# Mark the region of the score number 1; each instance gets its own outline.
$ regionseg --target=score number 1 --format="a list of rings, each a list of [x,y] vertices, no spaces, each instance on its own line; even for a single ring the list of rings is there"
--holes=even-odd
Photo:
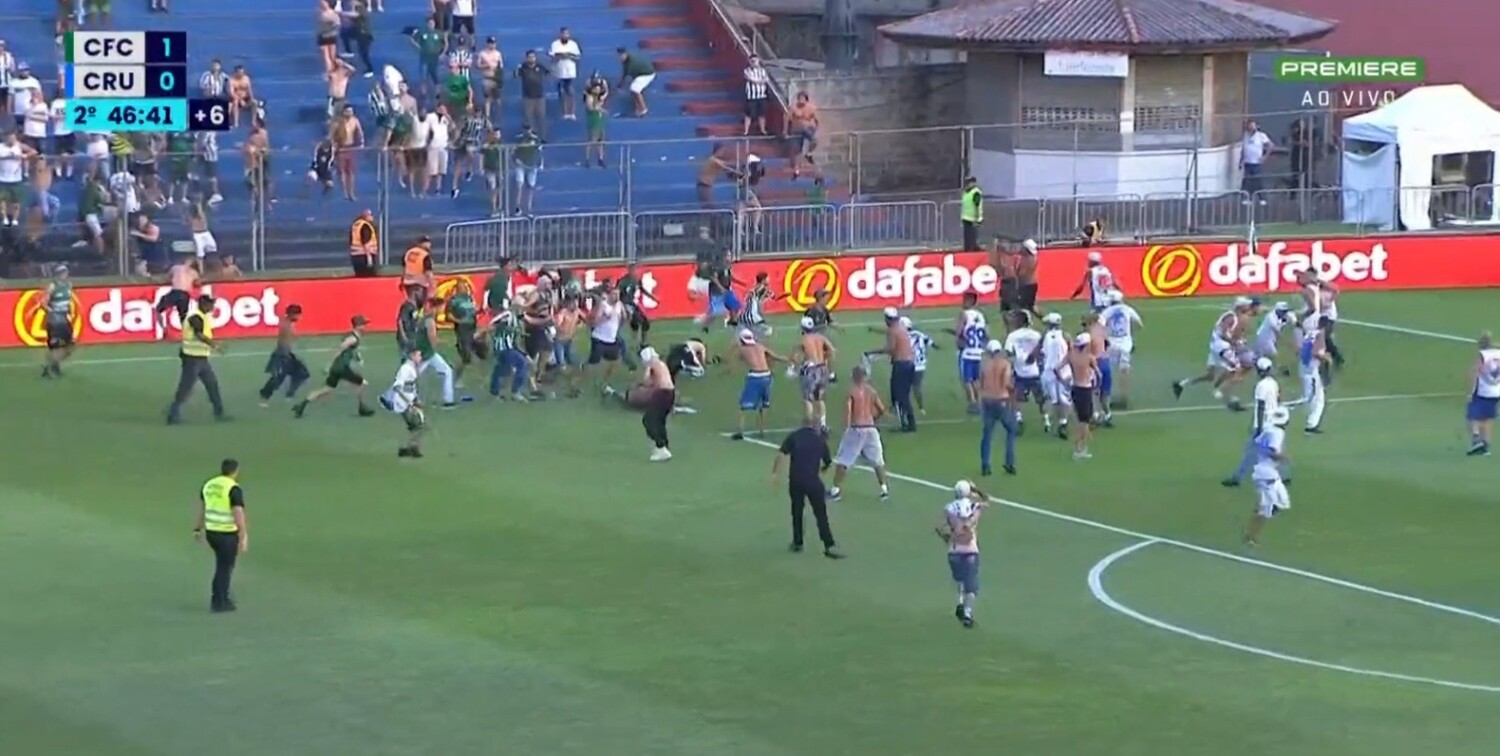
[[[230,130],[229,105],[227,100],[211,98],[188,99],[187,115],[188,119],[188,127],[193,131],[225,131]]]

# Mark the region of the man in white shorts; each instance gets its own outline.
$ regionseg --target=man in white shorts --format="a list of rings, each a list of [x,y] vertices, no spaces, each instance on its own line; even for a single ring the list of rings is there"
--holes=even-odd
[[[881,500],[890,498],[882,442],[876,423],[887,411],[876,390],[868,384],[868,371],[862,366],[855,366],[852,371],[851,384],[846,402],[847,425],[834,460],[835,468],[832,484],[829,489],[829,499],[834,502],[841,498],[841,485],[849,470],[862,459],[872,467],[880,487]]]
[[[1115,408],[1124,409],[1128,407],[1129,378],[1132,366],[1133,342],[1133,330],[1143,325],[1140,315],[1133,307],[1125,303],[1123,293],[1116,288],[1106,294],[1107,305],[1100,316],[1108,336],[1107,355],[1112,371],[1116,377],[1111,405]]]
[[[653,63],[643,55],[632,54],[626,47],[618,47],[617,53],[622,64],[621,86],[627,87],[632,97],[635,117],[643,117],[648,111],[644,93],[656,77],[656,72]]]
[[[1246,545],[1255,546],[1266,521],[1278,513],[1290,508],[1289,494],[1281,475],[1281,468],[1289,458],[1285,452],[1285,427],[1290,418],[1290,412],[1284,407],[1278,407],[1269,413],[1269,423],[1255,439],[1257,461],[1252,471],[1252,475],[1257,493],[1257,507],[1248,524],[1245,539]]]
[[[218,254],[217,241],[209,228],[206,212],[201,204],[195,203],[191,207],[189,220],[196,257],[201,263],[208,254]]]
[[[1071,369],[1068,364],[1067,358],[1071,348],[1068,335],[1061,330],[1062,316],[1058,313],[1050,313],[1044,317],[1045,328],[1041,343],[1042,357],[1041,386],[1046,408],[1043,417],[1045,432],[1053,433],[1053,419],[1057,421],[1056,431],[1060,438],[1067,439],[1071,396]]]

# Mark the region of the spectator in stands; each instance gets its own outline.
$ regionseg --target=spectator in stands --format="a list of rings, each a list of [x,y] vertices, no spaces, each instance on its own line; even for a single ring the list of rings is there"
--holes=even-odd
[[[478,52],[476,59],[476,65],[481,75],[483,95],[485,99],[483,110],[485,118],[493,122],[501,117],[499,110],[501,94],[503,90],[504,68],[503,55],[498,48],[496,38],[491,36],[486,39],[485,49]]]
[[[129,229],[127,224],[129,217],[141,211],[140,193],[136,179],[127,169],[111,174],[109,181],[109,204],[106,208],[105,215],[110,226],[106,239],[111,242],[119,237],[119,229]]]
[[[451,29],[454,34],[465,36],[470,39],[475,38],[477,0],[452,0],[452,18]]]
[[[412,44],[419,54],[419,77],[427,84],[435,86],[440,84],[439,71],[441,57],[447,50],[446,36],[439,28],[436,18],[430,18],[423,29],[418,30],[412,37]]]
[[[814,166],[813,153],[817,146],[816,135],[819,124],[817,108],[812,102],[809,94],[805,91],[797,93],[785,135],[791,141],[794,147],[792,161],[794,179],[800,176],[802,165]]]
[[[40,154],[45,154],[47,149],[49,125],[51,114],[50,105],[45,96],[38,92],[33,96],[25,114],[22,126],[23,142]]]
[[[588,143],[585,154],[584,166],[588,167],[591,154],[597,163],[600,168],[606,167],[605,145],[607,116],[608,118],[607,102],[609,95],[609,85],[601,73],[596,69],[585,86],[584,97],[586,112],[586,124]]]
[[[732,152],[729,145],[721,143],[714,146],[710,154],[701,162],[696,185],[697,198],[701,207],[706,210],[714,209],[714,187],[720,175],[726,175],[738,179],[740,175],[734,166]]]
[[[474,54],[472,38],[462,34],[454,35],[452,47],[447,57],[450,72],[455,69],[465,80],[467,90],[472,90],[471,80],[475,53]]]
[[[616,49],[623,68],[619,86],[626,87],[631,94],[636,117],[643,117],[648,111],[644,93],[657,76],[653,63],[643,55],[633,55],[624,47],[620,47]]]
[[[745,102],[743,124],[743,134],[749,136],[752,123],[756,124],[760,135],[767,135],[766,110],[769,97],[770,83],[769,75],[758,56],[752,55],[749,59],[749,65],[742,71],[745,82]]]
[[[430,0],[431,6],[431,12],[429,17],[437,30],[446,34],[452,30],[453,7],[452,0]]]
[[[426,170],[423,194],[441,194],[449,170],[451,141],[454,129],[454,125],[446,106],[440,104],[435,110],[426,116],[428,136],[425,159]]]
[[[473,95],[470,77],[457,60],[450,62],[449,75],[444,81],[442,101],[450,113],[465,113],[473,101]]]
[[[249,112],[253,126],[257,111],[252,79],[246,70],[244,65],[236,65],[228,81],[229,106],[232,126],[238,128],[242,112]]]
[[[143,277],[149,276],[153,272],[165,270],[169,263],[167,246],[163,239],[160,227],[146,214],[142,213],[136,217],[135,227],[128,232],[135,242],[137,250],[136,275]]]
[[[534,207],[534,201],[540,172],[543,167],[542,145],[543,141],[529,125],[525,125],[522,132],[512,150],[513,170],[516,188],[516,214],[532,216]]]
[[[86,175],[79,199],[78,218],[83,223],[84,237],[73,245],[76,248],[91,246],[97,255],[104,255],[104,227],[114,219],[107,217],[106,209],[112,206],[109,191],[98,174],[90,172]]]
[[[334,183],[335,163],[336,157],[343,153],[337,153],[333,138],[329,135],[319,140],[316,144],[309,164],[305,183],[307,188],[320,187],[322,195],[326,197],[332,190]],[[349,192],[348,184],[346,186],[346,197]]]
[[[337,45],[342,25],[342,19],[339,13],[335,8],[332,0],[318,0],[317,8],[316,31],[317,43],[322,61],[321,69],[325,72],[333,68],[338,58],[337,51]]]
[[[741,221],[741,227],[749,226],[755,234],[762,234],[763,207],[757,193],[758,185],[765,175],[765,163],[758,155],[751,153],[746,156],[744,169],[741,173],[740,185],[742,198],[738,210]],[[750,221],[747,225],[745,219]]]
[[[338,177],[343,189],[345,199],[355,202],[357,151],[365,148],[365,137],[363,129],[352,105],[345,104],[331,125],[328,142],[331,162],[336,162]]]
[[[200,96],[207,98],[224,98],[229,88],[229,76],[223,69],[222,61],[218,58],[211,60],[208,70],[199,77],[199,84]]]
[[[29,64],[22,62],[17,65],[8,87],[10,104],[15,128],[19,129],[23,127],[27,115],[34,101],[45,98],[40,82],[33,76]]]
[[[85,175],[97,175],[102,178],[107,178],[111,172],[110,140],[107,135],[99,133],[90,133],[85,135],[86,142],[85,153],[87,160],[84,171]]]
[[[549,52],[554,66],[561,116],[565,120],[576,120],[576,105],[573,85],[577,76],[578,62],[581,57],[581,50],[577,42],[571,38],[569,27],[562,27],[559,31],[559,37],[552,42]]]
[[[269,158],[270,151],[269,136],[265,128],[258,124],[252,124],[250,135],[242,147],[243,163],[247,188],[250,190],[252,207],[276,202],[273,191],[274,185],[270,180],[272,169]]]
[[[224,254],[219,257],[218,267],[214,277],[219,280],[239,280],[244,278],[244,274],[237,264],[234,255],[230,254]]]
[[[1249,119],[1246,123],[1241,143],[1240,160],[1243,173],[1242,180],[1242,189],[1247,195],[1243,202],[1248,205],[1252,197],[1262,205],[1266,204],[1264,200],[1256,196],[1263,188],[1262,180],[1264,159],[1276,150],[1273,140],[1263,132],[1255,121]]]
[[[61,199],[51,191],[54,175],[48,168],[44,157],[40,153],[31,159],[31,209],[32,227],[36,232],[34,239],[40,237],[40,232],[54,220],[61,208]]]
[[[503,201],[504,174],[503,155],[504,150],[499,129],[491,128],[481,148],[480,162],[490,201],[490,211],[492,215],[502,215],[504,210]]]
[[[346,58],[351,57],[350,45],[351,41],[357,51],[359,61],[364,67],[364,78],[373,78],[375,70],[370,55],[374,36],[371,10],[366,0],[355,0],[350,10],[340,10],[345,23],[341,31],[341,38]]]
[[[54,172],[59,178],[71,179],[74,174],[74,160],[77,152],[76,139],[71,123],[67,120],[67,105],[64,88],[60,85],[49,108],[49,115],[53,136],[53,150],[57,156],[54,165]]]
[[[461,114],[453,150],[454,162],[451,173],[452,177],[451,197],[457,199],[460,193],[460,181],[466,183],[472,179],[480,148],[481,141],[488,130],[488,124],[471,102]]]
[[[390,134],[386,146],[396,174],[398,183],[401,188],[406,188],[414,182],[416,177],[413,171],[410,156],[410,146],[416,126],[415,107],[412,111],[397,110],[393,116]]]
[[[4,40],[0,40],[0,111],[8,111],[10,100],[10,86],[16,67],[16,61],[13,54],[8,51],[7,46]]]
[[[198,179],[199,189],[209,195],[207,202],[210,207],[215,206],[222,202],[223,198],[220,192],[218,167],[219,153],[216,132],[198,132],[195,138],[196,164],[195,174]]]
[[[150,12],[164,14],[169,12],[168,0],[151,0]]]
[[[196,141],[190,132],[175,132],[168,135],[166,144],[167,176],[166,204],[170,207],[178,201],[187,202],[191,183],[196,152]]]
[[[111,25],[112,9],[112,0],[83,0],[84,14],[84,24],[92,29],[102,29],[107,28]]]
[[[412,197],[421,197],[426,184],[427,170],[426,163],[427,149],[431,136],[431,121],[427,119],[428,111],[419,108],[414,117],[410,136],[405,146],[410,181],[409,192]]]
[[[545,82],[547,76],[551,73],[550,69],[540,63],[535,50],[527,50],[522,64],[518,68],[514,76],[520,81],[523,108],[522,119],[524,127],[535,132],[540,138],[545,139],[546,132]]]
[[[131,136],[133,147],[130,162],[130,172],[134,175],[146,201],[159,208],[165,207],[165,200],[159,180],[158,157],[164,145],[158,134],[137,133]]]
[[[349,83],[356,72],[353,66],[339,59],[335,64],[334,68],[326,73],[325,78],[328,83],[328,100],[326,116],[330,120],[337,117],[342,111],[347,101],[347,92]]]
[[[22,204],[26,194],[25,179],[26,165],[36,154],[33,149],[19,141],[16,131],[8,131],[0,144],[0,226],[17,226],[20,222]]]

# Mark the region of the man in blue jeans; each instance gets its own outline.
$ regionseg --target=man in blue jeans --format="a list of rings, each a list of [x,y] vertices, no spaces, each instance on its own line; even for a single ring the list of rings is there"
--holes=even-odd
[[[1016,475],[1015,452],[1017,432],[1016,412],[1014,399],[1015,393],[1012,367],[1001,342],[997,340],[989,340],[980,369],[979,391],[981,414],[983,426],[980,448],[981,472],[984,477],[992,474],[992,436],[997,424],[1004,428],[1005,435],[1004,469],[1007,474]]]
[[[501,383],[508,373],[511,377],[509,398],[519,401],[527,401],[526,389],[529,377],[529,363],[522,349],[521,330],[514,315],[508,310],[500,310],[491,325],[494,365],[490,376],[489,391],[492,396],[502,398]]]

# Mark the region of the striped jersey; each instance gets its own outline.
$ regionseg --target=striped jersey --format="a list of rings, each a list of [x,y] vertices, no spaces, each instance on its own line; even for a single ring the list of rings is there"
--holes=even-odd
[[[749,100],[763,100],[769,96],[769,74],[763,66],[758,65],[746,66],[743,72],[745,83],[745,97]]]
[[[913,363],[916,371],[926,371],[927,365],[929,348],[933,346],[934,340],[922,331],[911,329],[909,335],[913,351]]]
[[[223,71],[215,72],[210,70],[201,75],[199,82],[201,92],[206,97],[215,98],[222,97],[227,89],[229,78]]]
[[[199,132],[196,136],[196,148],[198,156],[204,163],[217,163],[219,159],[219,150],[215,132]]]
[[[13,54],[9,52],[0,52],[0,89],[8,88],[10,84],[15,67],[16,61]]]
[[[489,125],[483,114],[472,114],[463,119],[458,138],[458,145],[466,147],[473,147],[479,144],[489,129]]]
[[[448,57],[449,66],[456,66],[462,76],[469,78],[474,58],[472,51],[466,48],[461,47],[451,52]]]

